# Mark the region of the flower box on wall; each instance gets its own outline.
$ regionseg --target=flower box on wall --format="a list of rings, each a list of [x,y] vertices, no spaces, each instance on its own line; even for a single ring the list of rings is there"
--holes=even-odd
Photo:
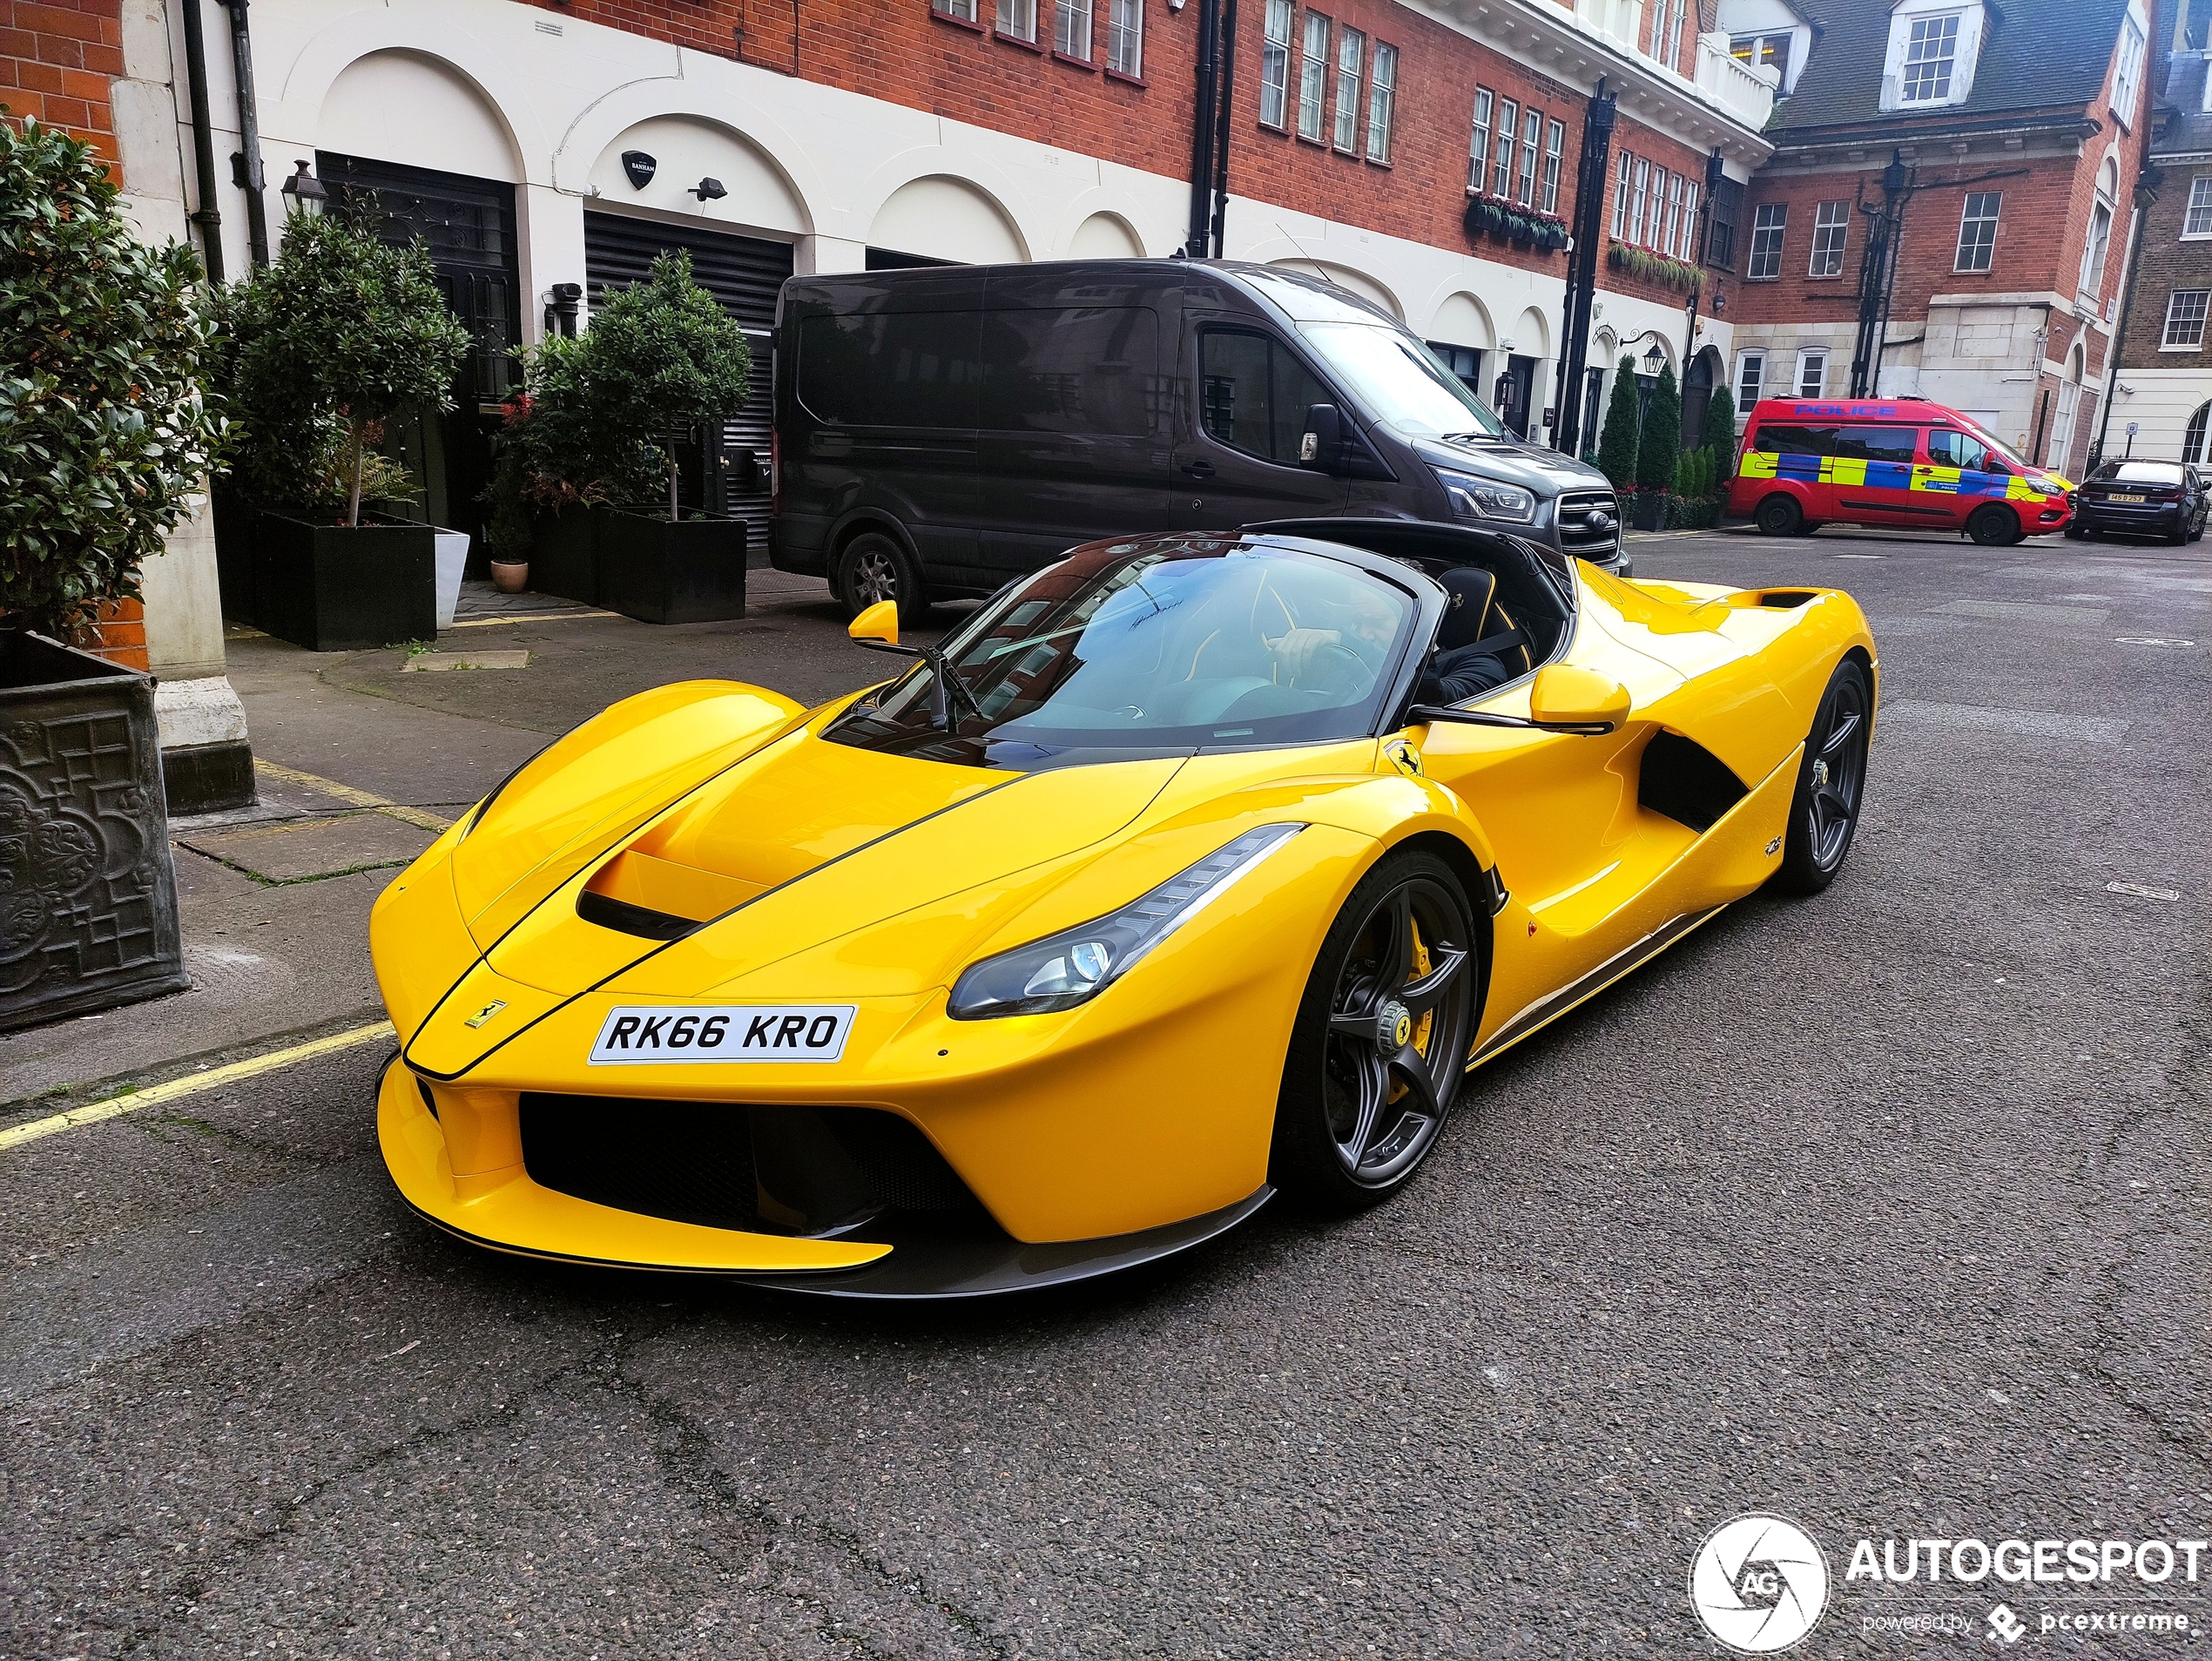
[[[256,625],[279,638],[318,652],[368,649],[406,641],[435,639],[437,625],[434,529],[427,524],[383,521],[347,527],[326,512],[264,510],[257,522],[254,538]]]
[[[746,529],[744,522],[723,517],[671,521],[662,509],[597,510],[597,604],[644,622],[666,624],[728,620],[745,617],[746,564]]]
[[[0,629],[0,1030],[13,1030],[183,989],[191,983],[183,966],[152,679],[24,631]]]

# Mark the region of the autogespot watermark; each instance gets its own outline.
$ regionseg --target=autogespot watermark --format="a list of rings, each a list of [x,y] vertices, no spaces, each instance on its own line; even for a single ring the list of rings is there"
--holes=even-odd
[[[2197,1600],[2201,1581],[2212,1579],[2212,1539],[1861,1537],[1850,1549],[1841,1584],[1923,1594],[1952,1604],[2001,1586],[2013,1601],[2051,1604],[2023,1612],[2001,1598],[1975,1617],[1956,1607],[1865,1611],[1856,1617],[1862,1635],[1870,1639],[1949,1637],[2006,1648],[2038,1637],[2197,1639],[2212,1634],[2212,1623]],[[1728,1648],[1743,1654],[1773,1654],[1796,1646],[1818,1625],[1835,1593],[1824,1550],[1805,1529],[1785,1517],[1757,1512],[1732,1518],[1709,1534],[1692,1559],[1689,1600],[1706,1631]]]

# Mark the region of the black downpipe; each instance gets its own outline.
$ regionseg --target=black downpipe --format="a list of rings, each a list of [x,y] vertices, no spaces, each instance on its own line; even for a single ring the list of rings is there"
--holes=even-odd
[[[1603,195],[1609,168],[1610,141],[1615,120],[1616,102],[1602,77],[1586,111],[1577,179],[1575,247],[1564,308],[1562,354],[1556,402],[1555,447],[1569,456],[1580,455],[1582,384],[1586,377],[1588,336],[1595,299],[1598,252],[1602,228]]]
[[[1223,0],[1222,11],[1217,30],[1217,55],[1218,65],[1214,79],[1217,110],[1215,148],[1211,181],[1213,203],[1210,223],[1211,255],[1223,258],[1233,97],[1238,0]]]
[[[2157,198],[2154,176],[2139,181],[2134,196],[2134,213],[2119,316],[2107,348],[2107,371],[2097,435],[2086,460],[2092,463],[2082,469],[2086,476],[2103,459],[2122,361],[2121,349],[2130,325],[2147,220]]]
[[[1188,232],[1183,252],[1190,258],[1204,258],[1208,251],[1211,219],[1211,182],[1215,175],[1214,148],[1217,136],[1217,51],[1222,0],[1200,0]]]
[[[240,151],[233,157],[235,180],[246,192],[249,251],[256,267],[266,267],[271,262],[264,198],[265,180],[261,156],[246,0],[218,0],[229,12],[239,120]]]
[[[200,228],[204,268],[211,283],[220,284],[225,276],[215,171],[204,42],[204,26],[200,0],[182,0],[182,20],[185,31],[189,100],[197,184],[198,207],[187,219]]]

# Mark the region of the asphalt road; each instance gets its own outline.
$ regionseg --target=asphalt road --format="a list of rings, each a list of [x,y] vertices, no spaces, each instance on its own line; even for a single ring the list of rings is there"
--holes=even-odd
[[[413,1222],[382,1177],[368,1105],[378,1050],[357,1050],[0,1153],[1,1656],[1447,1657],[1711,1654],[1684,1588],[1700,1538],[1736,1512],[1780,1510],[1823,1543],[1838,1586],[1805,1655],[1985,1651],[1989,1590],[1843,1583],[1858,1536],[2203,1536],[2212,1532],[2212,1302],[2206,1184],[2212,555],[2048,541],[2011,550],[1827,533],[1794,543],[1725,535],[1642,543],[1640,576],[1849,586],[1876,620],[1885,695],[1866,816],[1849,868],[1821,898],[1740,904],[1662,959],[1484,1070],[1424,1175],[1392,1205],[1325,1226],[1270,1213],[1191,1259],[1099,1287],[994,1307],[891,1310],[827,1307],[694,1280],[578,1272],[472,1251]],[[1923,1610],[1967,1617],[1965,1639],[1868,1636],[1865,1618]],[[791,649],[825,663],[843,649],[825,608],[794,609]],[[2037,1637],[2021,1651],[2174,1655],[2172,1640]],[[2169,1585],[2166,1605],[2212,1625],[2212,1597]],[[2005,1591],[2025,1618],[2069,1604],[2033,1587]]]

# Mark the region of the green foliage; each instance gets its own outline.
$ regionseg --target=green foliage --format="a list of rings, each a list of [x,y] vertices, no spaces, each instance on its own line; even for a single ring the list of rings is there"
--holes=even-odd
[[[225,422],[200,394],[198,375],[209,336],[195,255],[179,243],[156,248],[138,241],[117,207],[118,190],[91,147],[34,121],[0,120],[0,606],[64,638],[82,638],[102,603],[138,595],[138,565],[162,549],[165,534],[184,519],[226,442]]]
[[[1639,395],[1632,356],[1623,355],[1620,361],[1598,445],[1598,466],[1617,490],[1634,489],[1638,454]]]
[[[1715,482],[1715,461],[1712,452],[1701,447],[1683,452],[1677,469],[1676,489],[1679,496],[1701,501],[1713,496]]]
[[[1671,366],[1662,366],[1656,387],[1646,408],[1635,468],[1635,483],[1640,490],[1670,490],[1674,488],[1680,454],[1682,409],[1680,395]]]
[[[1724,483],[1733,476],[1737,446],[1736,410],[1731,392],[1725,385],[1715,388],[1708,406],[1703,429],[1705,446],[1714,457],[1716,483]]]
[[[368,458],[387,420],[420,408],[451,408],[450,383],[472,340],[444,302],[427,248],[387,246],[364,219],[328,213],[287,221],[282,251],[273,264],[236,286],[224,303],[230,339],[229,381],[249,432],[253,461],[247,487],[264,500],[313,500],[335,448],[347,486],[347,522],[358,524],[360,502],[376,481]]]

